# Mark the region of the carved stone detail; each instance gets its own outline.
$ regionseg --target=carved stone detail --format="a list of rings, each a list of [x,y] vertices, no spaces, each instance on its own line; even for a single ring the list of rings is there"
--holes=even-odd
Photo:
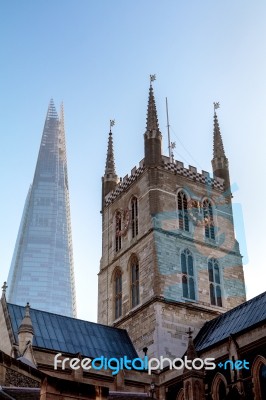
[[[19,373],[18,372],[11,369],[7,369],[6,372],[6,380],[5,385],[11,385],[17,387],[26,387],[39,388],[40,386],[39,382],[29,377]]]

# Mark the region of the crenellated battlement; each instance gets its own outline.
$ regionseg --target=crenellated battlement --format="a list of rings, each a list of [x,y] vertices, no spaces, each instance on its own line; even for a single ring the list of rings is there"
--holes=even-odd
[[[142,159],[139,164],[139,165],[138,169],[136,166],[131,170],[131,174],[130,176],[126,175],[124,178],[120,178],[120,181],[114,190],[106,195],[105,198],[105,206],[109,205],[110,204],[123,192],[142,174],[145,168],[144,167],[144,159]]]
[[[162,166],[164,169],[186,177],[192,180],[212,187],[220,191],[224,191],[224,183],[223,179],[219,178],[211,179],[209,172],[203,171],[203,169],[201,173],[198,172],[196,167],[192,166],[185,168],[183,162],[179,161],[170,162],[170,158],[166,156],[162,156]],[[142,159],[139,164],[138,168],[135,166],[131,171],[130,175],[126,175],[122,178],[120,178],[120,181],[113,191],[109,193],[105,196],[105,206],[108,206],[110,204],[122,193],[144,172],[145,168],[144,163],[144,159]]]
[[[225,190],[224,189],[224,180],[220,178],[216,177],[215,179],[210,177],[210,176],[209,172],[202,170],[201,174],[198,172],[196,167],[189,165],[188,169],[184,167],[184,163],[180,161],[175,160],[174,162],[170,162],[170,158],[166,156],[162,156],[162,163],[165,169],[186,177],[193,180],[194,181],[202,183],[206,185],[213,186],[211,187],[221,191]]]

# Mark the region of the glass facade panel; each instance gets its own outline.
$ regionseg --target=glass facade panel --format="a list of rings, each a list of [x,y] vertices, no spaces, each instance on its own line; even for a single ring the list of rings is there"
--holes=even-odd
[[[32,308],[40,309],[58,314],[70,316],[76,316],[72,244],[70,220],[70,212],[68,186],[66,152],[63,113],[59,119],[52,100],[49,106],[42,137],[34,178],[27,197],[18,234],[8,279],[8,302],[24,306],[28,301]]]

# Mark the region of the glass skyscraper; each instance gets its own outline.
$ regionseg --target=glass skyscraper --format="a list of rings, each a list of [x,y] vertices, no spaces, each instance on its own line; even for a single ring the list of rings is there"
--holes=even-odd
[[[34,178],[26,199],[7,283],[8,287],[7,292],[8,302],[24,306],[28,301],[33,308],[73,317],[76,313],[72,243],[67,166],[63,106],[59,118],[52,99],[49,105],[40,147]]]

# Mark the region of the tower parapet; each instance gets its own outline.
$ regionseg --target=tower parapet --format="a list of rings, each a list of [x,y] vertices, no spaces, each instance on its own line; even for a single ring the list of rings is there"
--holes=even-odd
[[[207,185],[223,193],[224,189],[224,179],[217,177],[211,179],[209,172],[203,171],[203,169],[201,173],[197,171],[197,168],[193,166],[185,167],[183,162],[176,160],[174,162],[170,162],[169,157],[162,156],[162,161],[159,167],[175,174],[183,176],[193,181],[197,182],[206,186]],[[107,193],[104,200],[104,206],[107,206],[115,201],[115,199],[129,189],[129,188],[140,176],[144,172],[147,167],[143,165],[145,160],[142,160],[139,164],[138,168],[134,167],[131,171],[131,174],[126,176],[117,183],[113,190]]]

